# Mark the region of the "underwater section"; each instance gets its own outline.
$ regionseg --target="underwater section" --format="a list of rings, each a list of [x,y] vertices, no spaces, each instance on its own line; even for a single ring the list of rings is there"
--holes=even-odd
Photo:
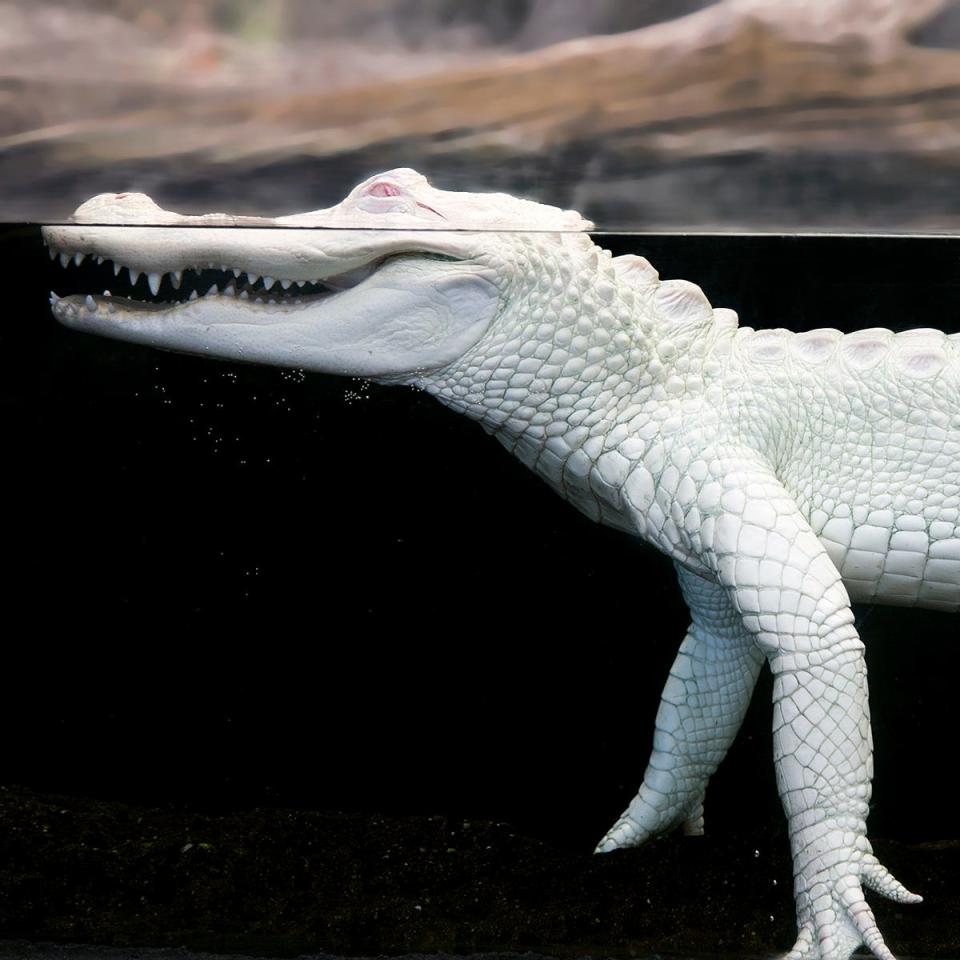
[[[762,672],[742,730],[706,792],[704,837],[670,834],[645,846],[593,857],[592,850],[636,792],[652,745],[657,702],[689,620],[670,562],[637,538],[578,512],[466,417],[457,417],[424,391],[308,370],[186,355],[82,332],[81,309],[134,325],[213,298],[228,310],[294,311],[349,295],[399,266],[370,255],[371,231],[345,229],[342,243],[364,262],[303,277],[266,275],[260,262],[200,264],[201,269],[119,270],[105,248],[49,253],[36,226],[0,232],[10,321],[0,328],[0,398],[7,451],[5,545],[2,569],[12,630],[0,716],[8,734],[0,784],[0,938],[286,956],[315,952],[350,955],[527,950],[551,956],[638,956],[655,952],[753,954],[789,949],[795,930],[789,839],[774,776],[770,676]],[[902,956],[954,958],[960,937],[959,839],[947,784],[956,736],[956,613],[865,604],[854,609],[869,668],[875,771],[868,829],[878,858],[925,903],[895,904],[867,894],[888,945]],[[563,249],[591,238],[612,256],[654,265],[662,281],[694,280],[713,306],[737,312],[740,326],[806,335],[817,329],[958,332],[957,242],[949,239],[587,235],[582,227],[499,237],[501,251],[551,238]],[[253,258],[305,242],[322,248],[331,230],[258,228]],[[456,269],[434,245],[449,231],[423,230],[413,238],[428,257],[414,271]],[[151,250],[151,225],[116,228],[123,249]],[[198,247],[246,229],[192,227]],[[460,305],[484,304],[482,296],[454,283]],[[393,204],[397,196],[379,187],[360,199]],[[77,315],[54,320],[49,293]],[[912,375],[930,372],[926,353]]]

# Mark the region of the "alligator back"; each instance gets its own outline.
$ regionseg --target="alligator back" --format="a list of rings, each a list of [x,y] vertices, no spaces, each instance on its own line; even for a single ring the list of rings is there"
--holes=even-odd
[[[784,485],[791,491],[842,574],[852,600],[960,610],[960,336],[925,328],[896,334],[876,328],[845,335],[830,329],[797,334],[782,330],[755,331],[743,327],[733,339],[730,368],[741,372],[757,409],[775,399],[777,410],[765,413],[787,426],[775,434],[771,455]]]

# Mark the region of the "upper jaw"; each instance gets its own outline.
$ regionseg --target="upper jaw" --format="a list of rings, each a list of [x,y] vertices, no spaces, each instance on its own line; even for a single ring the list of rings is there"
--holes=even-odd
[[[55,258],[58,254],[65,265],[88,257],[111,261],[121,269],[127,268],[134,274],[158,275],[206,269],[238,272],[292,282],[318,282],[349,273],[391,255],[408,252],[431,253],[461,259],[471,255],[466,236],[454,232],[267,228],[200,228],[189,226],[66,225],[43,226],[43,238]]]
[[[127,222],[104,223],[105,214],[90,200],[75,213],[75,219],[96,219],[102,222],[43,226],[42,234],[51,256],[65,266],[91,258],[100,263],[109,262],[113,269],[102,267],[96,289],[126,287],[128,277],[133,299],[92,295],[101,310],[111,302],[130,311],[152,307],[143,301],[160,296],[173,307],[191,297],[234,296],[238,307],[278,306],[293,310],[335,290],[347,289],[363,281],[383,261],[398,254],[417,253],[465,260],[475,252],[467,234],[457,232],[316,228],[290,228],[281,221],[263,221],[264,226],[206,227],[206,217],[182,217],[152,205],[156,214],[147,218],[142,202]],[[70,303],[65,301],[53,310],[65,322]],[[106,206],[116,222],[120,220],[115,207]],[[80,216],[93,203],[93,210]]]
[[[218,248],[214,238],[195,238],[196,230],[183,235],[164,227],[164,235],[151,236],[143,246],[127,233],[138,228],[98,227],[95,232],[74,235],[73,228],[45,228],[44,233],[52,260],[59,258],[62,267],[81,266],[88,258],[95,259],[98,267],[83,267],[90,284],[126,293],[127,297],[112,295],[108,290],[93,299],[122,303],[127,309],[152,309],[212,297],[234,297],[241,301],[292,306],[359,284],[390,255],[375,250],[355,251],[344,257],[328,256],[322,264],[306,258],[295,250],[289,257],[278,256],[276,240],[265,256],[261,247],[246,244],[233,231]],[[206,249],[198,249],[197,239],[202,239]],[[273,273],[261,272],[267,266]],[[118,240],[114,234],[123,231]]]
[[[423,229],[426,224],[436,227],[436,221],[389,211],[373,214],[354,209],[347,201],[326,210],[275,219],[219,215],[187,216],[163,209],[143,193],[101,194],[83,203],[71,217],[71,223],[43,226],[43,238],[55,258],[58,254],[64,265],[87,256],[110,261],[136,275],[159,278],[189,270],[213,269],[295,283],[323,281],[361,269],[378,260],[397,253],[419,251],[463,259],[473,251],[468,235],[456,231]]]

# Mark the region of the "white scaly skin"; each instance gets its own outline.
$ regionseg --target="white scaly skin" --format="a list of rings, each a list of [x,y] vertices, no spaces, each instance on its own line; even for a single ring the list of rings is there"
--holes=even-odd
[[[735,313],[713,309],[697,286],[681,281],[662,282],[642,257],[612,257],[591,242],[578,215],[508,197],[439,191],[412,170],[394,170],[363,183],[339,206],[285,221],[320,231],[180,230],[185,221],[139,197],[100,197],[79,209],[77,219],[166,222],[166,228],[45,227],[53,252],[94,254],[158,274],[209,261],[290,280],[328,277],[343,291],[294,304],[259,304],[216,294],[183,306],[148,309],[117,298],[55,298],[54,315],[71,326],[169,348],[417,385],[481,424],[566,499],[592,518],[642,537],[673,559],[693,619],[662,696],[653,751],[639,794],[597,847],[600,852],[633,845],[681,824],[689,832],[701,832],[704,788],[737,733],[763,660],[774,673],[774,738],[777,781],[790,828],[799,934],[790,957],[844,960],[862,943],[884,960],[891,957],[862,893],[866,887],[900,902],[917,902],[875,859],[866,835],[872,751],[863,646],[853,624],[850,599],[960,610],[960,338],[932,330],[792,333],[738,329]]]

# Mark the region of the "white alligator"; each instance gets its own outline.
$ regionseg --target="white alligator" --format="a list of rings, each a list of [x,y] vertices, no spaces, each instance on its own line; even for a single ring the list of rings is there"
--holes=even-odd
[[[366,180],[333,208],[271,221],[287,230],[225,225],[223,217],[186,217],[165,211],[141,194],[99,195],[81,206],[67,225],[44,227],[45,242],[64,263],[92,255],[146,276],[151,292],[180,287],[183,271],[222,268],[227,278],[179,303],[145,303],[108,294],[51,298],[55,318],[71,327],[168,349],[417,386],[473,419],[587,516],[640,537],[672,558],[692,620],[661,697],[653,749],[638,795],[596,848],[603,852],[642,843],[677,826],[701,832],[705,788],[739,728],[763,662],[773,670],[775,765],[792,846],[798,937],[789,957],[844,960],[863,943],[881,960],[892,958],[864,896],[864,887],[905,904],[919,901],[876,859],[865,831],[872,776],[872,747],[864,651],[851,611],[851,599],[960,611],[960,338],[935,330],[792,333],[739,327],[733,311],[713,308],[697,285],[665,280],[640,256],[613,256],[593,243],[579,214],[503,195],[443,192],[413,170],[397,169]]]

